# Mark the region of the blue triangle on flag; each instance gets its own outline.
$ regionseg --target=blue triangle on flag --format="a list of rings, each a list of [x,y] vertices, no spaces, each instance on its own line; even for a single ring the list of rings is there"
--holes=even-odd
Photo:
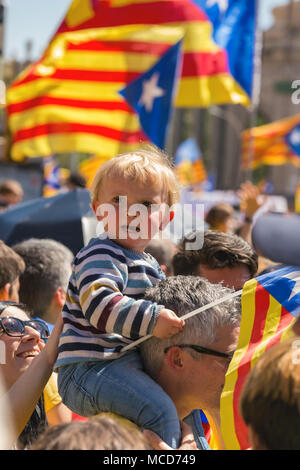
[[[287,135],[286,133],[285,140],[286,142],[297,155],[298,156],[300,157],[300,124],[297,124]]]
[[[139,116],[140,123],[143,130],[150,140],[157,146],[163,149],[165,144],[168,123],[171,115],[174,87],[178,73],[178,65],[179,63],[181,40],[173,46],[148,70],[121,90],[119,92],[126,100],[131,107],[133,107]]]
[[[300,315],[300,267],[285,266],[284,267],[275,271],[257,277],[257,281],[289,312],[296,317]]]

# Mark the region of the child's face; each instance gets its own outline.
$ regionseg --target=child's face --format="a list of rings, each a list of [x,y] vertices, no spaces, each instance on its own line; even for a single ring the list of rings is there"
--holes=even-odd
[[[169,221],[168,217],[167,196],[159,184],[156,187],[154,184],[144,185],[134,181],[120,177],[115,178],[107,178],[101,186],[98,197],[98,201],[93,204],[93,209],[99,221],[102,221],[104,228],[110,239],[115,240],[121,245],[125,247],[139,252],[143,252],[148,243],[158,231],[164,227],[163,221]]]

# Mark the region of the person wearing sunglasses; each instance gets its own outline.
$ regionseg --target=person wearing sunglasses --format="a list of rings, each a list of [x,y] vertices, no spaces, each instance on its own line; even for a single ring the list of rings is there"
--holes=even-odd
[[[145,370],[164,390],[172,400],[176,408],[180,420],[184,419],[193,429],[196,442],[201,441],[197,448],[206,448],[199,424],[200,410],[204,411],[210,425],[213,437],[208,444],[213,449],[223,449],[224,445],[220,429],[220,399],[225,381],[225,375],[237,345],[241,313],[240,299],[236,297],[185,320],[185,326],[183,330],[171,338],[158,340],[154,337],[140,344],[142,358]],[[162,305],[177,312],[180,317],[203,306],[220,299],[235,291],[219,284],[215,285],[203,278],[196,276],[179,276],[167,278],[151,288],[147,289],[144,298]]]
[[[39,434],[48,424],[43,402],[43,391],[50,377],[57,354],[58,338],[62,328],[62,319],[58,320],[53,336],[49,337],[49,331],[45,322],[41,320],[32,320],[23,305],[12,301],[0,301],[0,372],[4,395],[0,399],[0,409],[5,400],[11,407],[14,418],[15,432],[15,437],[18,437],[15,448],[25,448],[30,445]]]

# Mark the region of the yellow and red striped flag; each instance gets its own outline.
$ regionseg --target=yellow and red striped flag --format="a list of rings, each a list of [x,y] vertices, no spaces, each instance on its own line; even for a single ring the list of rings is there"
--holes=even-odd
[[[249,168],[255,169],[263,165],[278,165],[291,164],[300,167],[300,138],[300,114],[287,118],[264,125],[245,130],[242,134],[242,166],[245,170]]]
[[[65,18],[40,61],[27,69],[8,89],[7,98],[8,123],[12,138],[11,156],[15,160],[20,161],[27,157],[45,156],[75,151],[101,155],[110,158],[118,153],[135,149],[142,141],[148,140],[141,129],[138,117],[119,93],[121,89],[146,71],[174,44],[184,36],[182,72],[175,105],[182,107],[199,106],[232,102],[248,105],[251,82],[246,84],[247,92],[237,77],[245,76],[240,68],[233,65],[242,63],[240,58],[236,61],[237,45],[230,50],[219,45],[213,37],[213,32],[217,27],[220,35],[221,23],[217,21],[215,7],[211,7],[207,13],[201,6],[201,2],[186,0],[73,0]],[[228,8],[228,16],[223,13],[218,16],[226,19],[228,28],[237,36],[237,23],[240,33],[250,31],[249,51],[252,51],[254,7],[255,1],[244,2],[235,0]],[[247,62],[247,70],[251,70],[252,64]],[[249,19],[251,23],[249,28],[244,22]],[[228,56],[235,51],[234,60]]]
[[[106,157],[98,156],[91,156],[91,157],[83,161],[79,164],[79,170],[81,174],[85,177],[87,183],[86,184],[86,188],[90,188],[95,175],[97,171],[101,166],[107,159]]]
[[[288,266],[271,272],[249,281],[244,286],[242,296],[242,310],[241,327],[238,345],[226,375],[225,384],[221,398],[221,428],[226,448],[230,450],[244,450],[249,448],[246,425],[242,419],[239,410],[239,402],[242,388],[248,374],[260,356],[274,344],[282,341],[292,334],[291,326],[300,312],[300,268]]]

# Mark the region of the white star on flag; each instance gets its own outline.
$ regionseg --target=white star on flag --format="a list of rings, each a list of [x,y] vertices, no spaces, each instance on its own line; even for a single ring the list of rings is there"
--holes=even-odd
[[[292,280],[296,282],[295,283],[288,300],[289,302],[296,294],[300,293],[300,273],[299,271],[295,271],[289,273],[282,277],[287,278]]]
[[[206,5],[207,7],[211,7],[216,4],[217,4],[221,13],[224,13],[228,8],[228,0],[207,0]]]
[[[145,107],[146,111],[151,112],[153,107],[153,102],[155,98],[163,96],[165,93],[163,89],[157,86],[158,81],[159,79],[159,75],[158,73],[154,73],[150,79],[148,80],[143,81],[143,91],[138,103],[138,104],[145,105]]]
[[[292,143],[296,145],[300,143],[300,131],[298,130],[294,130],[290,135],[290,139]]]

